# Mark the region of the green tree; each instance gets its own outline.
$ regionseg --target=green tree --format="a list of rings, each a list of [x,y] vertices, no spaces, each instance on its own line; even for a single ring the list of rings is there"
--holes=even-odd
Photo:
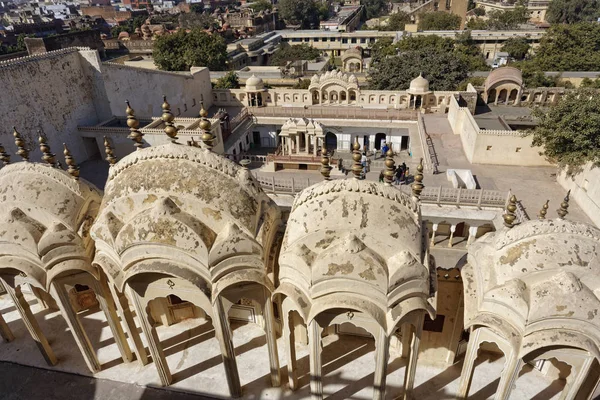
[[[597,78],[593,80],[589,78],[585,77],[580,84],[580,87],[587,88],[589,88],[600,89],[600,78]]]
[[[482,7],[478,7],[474,9],[474,14],[479,17],[487,15],[486,14],[486,12],[484,8]]]
[[[501,49],[502,51],[507,52],[509,56],[517,60],[523,60],[530,50],[530,46],[526,38],[520,37],[513,37],[506,40],[503,45]]]
[[[191,5],[190,6],[190,12],[193,13],[198,13],[200,14],[204,12],[204,6],[203,2],[199,2],[201,3],[195,3]]]
[[[227,54],[227,47],[224,40],[219,35],[210,35],[199,28],[195,28],[188,32],[181,30],[173,34],[160,36],[154,41],[153,57],[156,64],[161,70],[176,71],[188,71],[192,66],[201,67],[207,67],[211,70],[218,71],[226,68]]]
[[[459,28],[461,23],[461,17],[455,14],[438,11],[433,12],[428,12],[421,15],[418,27],[419,30],[427,31],[432,30],[455,30]]]
[[[296,89],[308,89],[311,83],[311,80],[309,79],[299,79],[297,83],[291,88]]]
[[[314,0],[281,0],[277,3],[280,17],[286,21],[286,23],[293,25],[301,25],[302,28],[310,28],[318,23],[318,11]]]
[[[548,71],[596,71],[600,63],[600,24],[596,23],[581,23],[571,25],[561,24],[553,25],[549,30],[542,38],[539,46],[536,50],[533,61],[537,69]]]
[[[483,18],[472,18],[468,20],[466,24],[466,28],[472,30],[487,30],[488,28],[488,23],[487,21],[482,19]]]
[[[410,16],[406,13],[400,10],[399,12],[391,14],[388,19],[386,25],[379,28],[379,30],[388,31],[403,31],[406,24],[411,22]]]
[[[217,28],[218,24],[217,20],[209,13],[180,13],[178,19],[179,27],[186,29],[200,28],[202,29]]]
[[[599,16],[600,18],[600,1],[596,0],[553,0],[548,7],[546,18],[550,23],[562,23],[571,24],[581,22],[587,22],[596,21]]]
[[[476,87],[479,86],[483,86],[486,78],[477,76],[475,77],[470,77],[461,82],[456,89],[456,90],[461,91],[466,91],[469,83]]]
[[[490,69],[486,62],[480,49],[472,37],[470,29],[461,33],[456,35],[455,39],[454,52],[468,67],[469,71],[485,71]]]
[[[557,102],[546,109],[540,108],[534,109],[533,114],[538,120],[538,124],[533,131],[533,145],[543,147],[543,153],[549,161],[556,163],[561,167],[566,168],[569,174],[577,172],[581,166],[588,162],[592,162],[595,166],[600,166],[600,94],[596,89],[581,88],[568,93]]]
[[[381,61],[387,57],[397,55],[397,46],[393,43],[393,39],[388,37],[382,37],[373,44],[371,45],[371,49],[370,51],[372,64],[374,65]]]
[[[329,6],[327,2],[320,4],[317,9],[318,15],[319,20],[322,21],[326,20],[329,18],[330,14]]]
[[[408,88],[411,81],[421,73],[429,81],[431,90],[455,90],[458,85],[468,77],[468,68],[465,62],[454,53],[443,51],[427,49],[407,51],[399,55],[385,58],[372,67],[368,78],[369,82],[369,88],[375,90],[404,90]]]
[[[230,71],[220,78],[217,81],[214,85],[214,89],[236,89],[240,88],[239,79],[237,73],[234,71]]]
[[[307,60],[312,60],[317,58],[321,55],[320,51],[306,44],[294,45],[290,45],[286,43],[281,43],[278,49],[274,52],[269,61],[269,65],[284,66],[288,61]]]
[[[387,6],[388,2],[384,0],[361,0],[361,3],[364,7],[364,16],[367,20],[370,19],[379,17],[387,13]]]
[[[250,8],[255,12],[257,12],[257,13],[261,11],[272,10],[272,5],[270,1],[268,0],[256,0],[249,4]]]
[[[511,10],[493,10],[488,13],[488,22],[489,29],[496,30],[510,30],[518,28],[519,25],[526,23],[529,19],[529,11],[523,4],[518,4]]]

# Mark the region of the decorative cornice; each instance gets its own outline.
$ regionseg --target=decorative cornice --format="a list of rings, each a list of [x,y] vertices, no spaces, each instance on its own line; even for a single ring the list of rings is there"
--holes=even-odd
[[[596,241],[600,242],[600,230],[590,225],[566,220],[555,219],[549,220],[531,220],[515,226],[509,230],[502,230],[496,233],[497,237],[495,241],[495,249],[500,250],[506,246],[523,239],[541,235],[552,234],[571,234],[586,237]]]

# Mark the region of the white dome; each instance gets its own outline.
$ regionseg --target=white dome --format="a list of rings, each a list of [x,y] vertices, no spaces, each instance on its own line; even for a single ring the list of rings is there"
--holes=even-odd
[[[260,91],[264,90],[264,83],[262,79],[258,77],[257,77],[253,74],[250,78],[246,80],[245,89],[247,91]]]
[[[419,75],[419,76],[411,81],[409,90],[408,92],[412,94],[422,94],[430,92],[429,87],[429,81],[422,76],[422,74]]]

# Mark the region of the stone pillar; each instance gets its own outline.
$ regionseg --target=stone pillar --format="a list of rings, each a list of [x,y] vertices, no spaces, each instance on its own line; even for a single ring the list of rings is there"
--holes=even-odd
[[[474,366],[477,356],[480,343],[479,340],[479,333],[478,329],[472,329],[466,352],[460,377],[459,386],[457,393],[457,399],[467,399],[469,392],[472,380],[474,370]]]
[[[582,396],[578,396],[580,391],[588,376],[594,360],[593,355],[584,361],[583,365],[580,366],[575,374],[572,373],[567,379],[567,383],[561,395],[560,400],[567,399],[586,398]],[[593,392],[588,395],[592,396]]]
[[[402,338],[401,339],[401,356],[402,358],[406,358],[409,356],[410,352],[410,347],[412,331],[412,325],[408,324],[402,324],[401,331]]]
[[[224,367],[231,397],[237,398],[242,396],[242,392],[235,353],[231,337],[231,333],[228,321],[228,316],[223,306],[222,299],[218,297],[213,306],[213,325],[215,330],[215,334],[220,344]]]
[[[133,359],[133,355],[130,348],[121,325],[116,311],[115,304],[108,288],[106,284],[102,284],[91,276],[89,280],[90,280],[100,306],[105,315],[107,322],[112,333],[122,358],[125,363],[131,362]]]
[[[128,301],[124,294],[118,292],[112,284],[106,282],[107,285],[114,299],[116,299],[115,304],[123,322],[124,322],[127,333],[129,337],[133,342],[136,356],[142,365],[147,365],[149,362],[146,351],[140,336],[134,319],[130,309]]]
[[[317,157],[317,153],[319,146],[319,140],[317,136],[314,135],[312,136],[313,140],[313,156],[316,157]]]
[[[285,155],[286,153],[286,140],[285,140],[286,138],[282,136],[281,139],[281,143],[282,155]]]
[[[27,329],[31,335],[47,363],[51,366],[56,365],[58,361],[51,348],[37,321],[34,316],[27,301],[23,295],[20,286],[12,287],[2,280],[2,283],[12,299]]]
[[[265,324],[264,328],[265,330],[269,355],[271,382],[273,387],[280,387],[281,381],[279,359],[275,330],[275,321],[273,309],[273,305],[269,291],[263,288],[265,295],[265,301],[263,305],[263,309]]]
[[[306,155],[310,155],[310,139],[311,139],[307,132],[303,132],[303,135],[305,139],[304,141],[305,145],[305,153]]]
[[[389,339],[384,328],[380,328],[379,334],[376,343],[376,365],[374,377],[373,400],[385,400],[386,387],[387,367],[389,357],[389,346],[390,344]]]
[[[476,237],[478,228],[477,226],[472,226],[470,227],[469,228],[469,236],[467,242],[467,247],[471,244]]]
[[[412,399],[412,394],[416,372],[420,341],[422,334],[425,313],[423,312],[417,319],[415,328],[413,332],[410,349],[410,353],[404,381],[404,400]]]
[[[449,241],[447,246],[448,248],[452,248],[453,246],[453,239],[456,228],[456,226],[454,223],[450,228],[450,234]]]
[[[57,302],[62,314],[66,321],[78,347],[88,367],[92,373],[101,372],[101,366],[87,335],[79,319],[71,306],[68,294],[63,284],[57,279],[51,283],[51,292]]]
[[[323,400],[322,375],[322,350],[321,329],[317,321],[314,319],[308,324],[309,348],[310,378],[310,384],[311,400]]]
[[[163,386],[169,386],[172,382],[172,376],[157,333],[153,325],[153,321],[146,311],[146,305],[139,296],[136,291],[129,287],[128,288],[128,292],[140,321],[142,330],[146,336],[151,355]]]
[[[5,321],[2,315],[0,313],[0,336],[7,342],[11,342],[15,338],[12,332]]]
[[[508,361],[505,365],[501,375],[499,384],[495,395],[494,400],[506,400],[510,399],[510,394],[513,388],[518,375],[524,364],[523,360],[518,357],[518,354],[514,349]]]
[[[294,329],[291,310],[285,309],[283,311],[283,331],[285,350],[286,348],[287,361],[288,379],[290,388],[293,392],[298,388],[297,375],[296,373],[297,369],[296,357],[295,340]]]
[[[434,246],[435,244],[435,236],[439,226],[439,224],[435,223],[432,226],[432,236],[430,242],[430,246]]]

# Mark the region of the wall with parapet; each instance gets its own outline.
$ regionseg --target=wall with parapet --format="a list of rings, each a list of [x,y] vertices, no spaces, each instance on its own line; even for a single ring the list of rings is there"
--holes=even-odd
[[[583,167],[583,171],[573,176],[567,176],[566,172],[562,170],[557,174],[557,182],[566,190],[571,190],[571,197],[595,224],[600,227],[600,185],[597,184],[600,182],[600,167],[593,167],[592,163],[588,163]]]
[[[532,147],[532,138],[518,131],[481,130],[468,107],[460,107],[456,99],[452,97],[449,108],[448,120],[454,134],[460,135],[463,149],[468,160],[474,164],[484,164],[530,166],[546,166],[551,165],[544,157],[539,154],[542,149],[538,147]]]
[[[83,162],[96,150],[92,147],[87,147],[77,130],[77,125],[92,125],[100,122],[96,109],[96,101],[97,88],[92,80],[94,58],[97,59],[97,52],[85,49],[71,48],[16,59],[0,63],[0,100],[0,109],[4,111],[0,116],[0,141],[15,162],[20,159],[15,155],[16,150],[11,128],[15,125],[25,140],[30,151],[30,160],[40,160],[41,156],[38,143],[38,130],[44,132],[53,151],[64,166],[64,159],[62,151],[62,142],[67,143],[76,161]]]
[[[169,72],[152,70],[110,63],[102,63],[102,73],[111,115],[124,116],[126,107],[125,101],[129,100],[138,117],[147,117],[157,116],[162,114],[161,106],[163,102],[162,95],[166,96],[175,117],[194,117],[198,116],[202,100],[206,109],[210,108],[213,104],[212,90],[208,68],[192,68],[191,72]]]

